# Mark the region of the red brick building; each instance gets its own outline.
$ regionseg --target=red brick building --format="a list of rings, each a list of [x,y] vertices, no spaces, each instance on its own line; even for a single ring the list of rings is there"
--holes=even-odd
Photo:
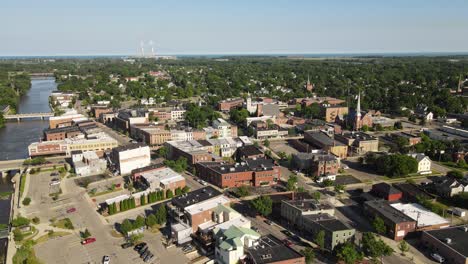
[[[263,186],[276,184],[281,175],[279,167],[272,160],[266,159],[249,159],[244,162],[232,164],[228,164],[221,162],[204,162],[196,164],[196,170],[199,177],[221,188],[227,188],[243,186]]]
[[[82,134],[78,126],[70,126],[68,127],[49,129],[45,129],[44,132],[44,141],[63,140],[69,138],[75,137]]]
[[[234,98],[230,99],[227,99],[219,102],[218,105],[218,109],[221,111],[228,112],[233,108],[238,107],[243,105],[244,101],[242,98]]]
[[[381,183],[377,184],[373,184],[371,192],[376,196],[382,198],[388,201],[396,201],[402,199],[403,195],[403,193],[398,189],[386,183]]]

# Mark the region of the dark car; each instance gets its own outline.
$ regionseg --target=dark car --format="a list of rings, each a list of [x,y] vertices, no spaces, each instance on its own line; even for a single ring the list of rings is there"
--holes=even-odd
[[[150,254],[151,254],[150,250],[147,249],[147,250],[140,255],[140,256],[143,260],[145,258]]]
[[[143,243],[138,243],[140,244],[135,245],[134,249],[135,251],[139,251],[147,245],[146,243],[142,242]]]
[[[192,250],[193,248],[193,246],[189,244],[187,245],[185,245],[182,249],[183,252],[188,252]]]
[[[140,255],[140,257],[145,253],[148,251],[148,246],[146,246],[139,251],[138,252]]]
[[[290,231],[286,230],[282,230],[281,232],[286,235],[290,237],[293,237],[293,235]]]
[[[273,222],[270,220],[265,220],[265,223],[269,225],[273,225]]]
[[[152,260],[154,256],[151,252],[150,254],[146,256],[143,260],[144,262],[148,262]]]
[[[286,239],[284,239],[283,242],[286,246],[291,246],[293,244],[290,240]]]
[[[124,249],[131,247],[133,244],[130,242],[128,242],[123,244],[120,246]]]

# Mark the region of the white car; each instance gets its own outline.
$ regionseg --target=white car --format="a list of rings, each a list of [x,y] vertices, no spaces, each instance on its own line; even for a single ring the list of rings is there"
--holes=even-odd
[[[431,257],[439,263],[443,263],[445,260],[445,258],[436,253],[431,253]]]
[[[60,180],[56,179],[54,179],[50,182],[50,186],[56,185],[60,184]]]
[[[110,257],[106,255],[106,256],[103,257],[102,264],[110,264]]]

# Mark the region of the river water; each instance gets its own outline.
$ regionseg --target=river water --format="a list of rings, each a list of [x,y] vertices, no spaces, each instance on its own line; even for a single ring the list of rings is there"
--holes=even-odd
[[[21,122],[9,121],[4,128],[0,128],[0,160],[7,160],[27,158],[28,157],[28,153],[27,149],[28,145],[39,140],[42,136],[42,131],[48,127],[48,120],[34,120],[22,120]],[[19,102],[18,113],[50,112],[48,98],[52,91],[56,90],[57,86],[54,78],[50,78],[46,79],[32,79],[31,83],[31,87],[27,94],[21,97]]]
[[[42,131],[49,126],[47,120],[31,120],[24,120],[20,122],[12,121],[7,122],[5,127],[0,129],[0,160],[7,160],[28,158],[28,145],[33,142],[38,141],[42,135]],[[21,97],[19,102],[18,113],[49,112],[51,111],[49,107],[48,98],[52,91],[56,90],[57,85],[54,78],[47,79],[31,79],[31,87],[27,94]],[[10,202],[9,197],[0,198],[0,224],[9,224]],[[5,177],[0,177],[0,193],[10,192],[14,192],[11,180],[13,172]],[[0,262],[2,262],[4,257],[7,244],[7,239],[0,239]]]

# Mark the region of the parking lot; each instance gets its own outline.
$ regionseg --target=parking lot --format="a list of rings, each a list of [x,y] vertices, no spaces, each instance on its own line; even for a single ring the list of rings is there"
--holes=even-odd
[[[289,145],[287,141],[285,140],[279,140],[277,141],[271,141],[270,144],[270,149],[271,149],[276,153],[283,152],[287,154],[287,155],[296,154],[299,152],[296,149]]]

